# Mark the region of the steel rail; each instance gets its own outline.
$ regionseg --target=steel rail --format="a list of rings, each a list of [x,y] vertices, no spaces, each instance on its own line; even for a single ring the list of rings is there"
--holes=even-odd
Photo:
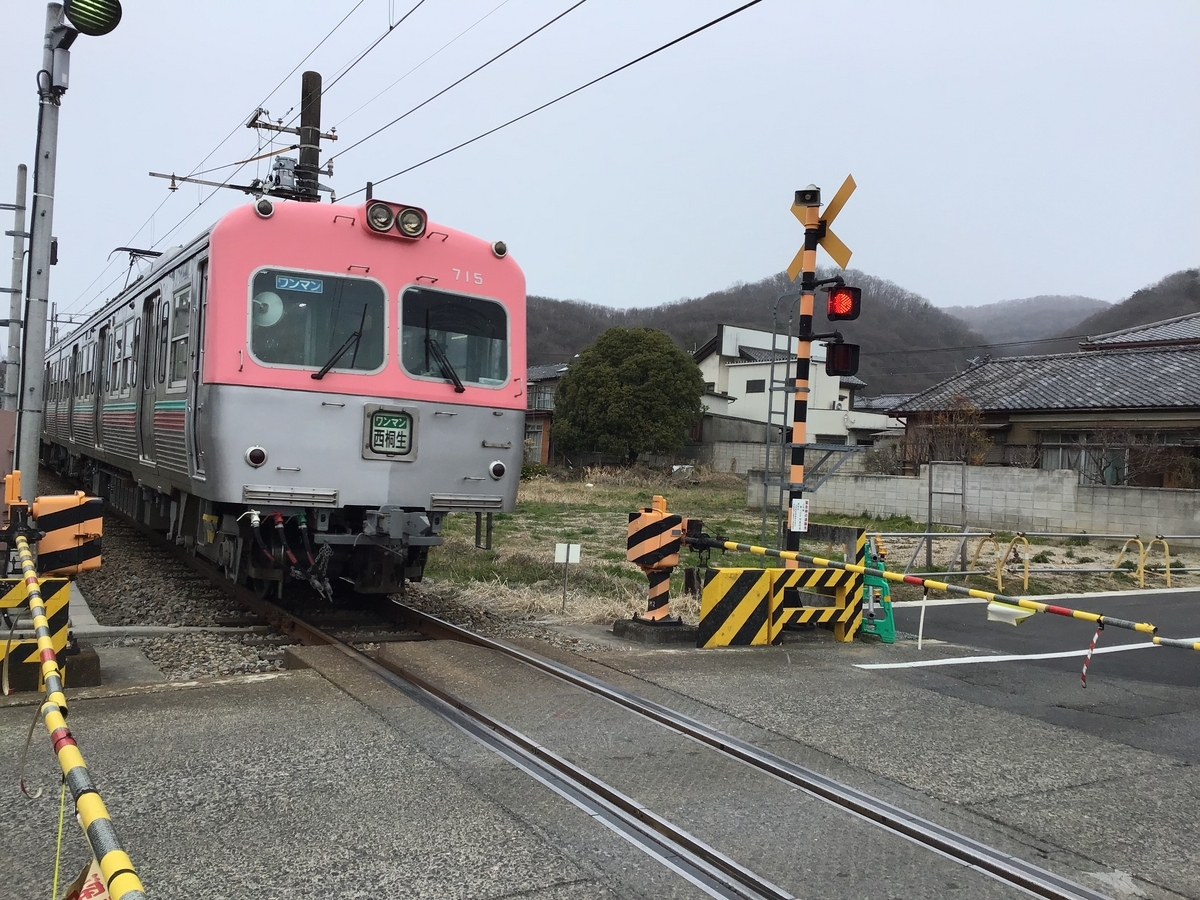
[[[1068,879],[958,833],[755,746],[651,700],[602,681],[570,667],[494,639],[487,638],[404,605],[399,609],[409,626],[435,637],[454,640],[498,652],[562,681],[592,693],[707,746],[916,843],[970,867],[977,868],[999,881],[1051,900],[1106,900],[1105,896]]]
[[[221,573],[152,530],[109,507],[111,511],[252,611],[304,644],[331,646],[435,715],[455,727],[593,817],[614,832],[709,895],[730,900],[794,900],[793,895],[756,874],[558,755],[413,673],[392,670],[356,648],[224,577]]]
[[[606,826],[713,897],[793,899],[793,895],[756,874],[559,755],[402,666],[389,667],[340,642],[334,646],[444,720],[456,727],[602,822]]]

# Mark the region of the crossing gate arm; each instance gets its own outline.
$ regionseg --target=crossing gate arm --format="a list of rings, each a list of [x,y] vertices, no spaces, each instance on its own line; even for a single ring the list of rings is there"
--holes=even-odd
[[[1152,635],[1157,633],[1157,626],[1150,623],[1133,621],[1071,608],[1043,603],[1029,599],[963,587],[929,579],[882,570],[872,569],[870,573],[892,582],[910,584],[932,590],[972,597],[1036,612],[1063,616]],[[703,546],[792,560],[815,567],[838,568],[864,575],[868,571],[864,565],[851,564],[805,555],[792,551],[783,551],[726,541],[690,536],[685,539],[691,546]],[[1200,651],[1200,642],[1195,643],[1167,638],[1156,638],[1155,642],[1167,646],[1175,646]]]

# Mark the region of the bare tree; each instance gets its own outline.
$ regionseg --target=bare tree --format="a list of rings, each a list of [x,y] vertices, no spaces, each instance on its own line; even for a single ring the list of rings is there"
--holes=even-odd
[[[992,444],[982,426],[982,412],[964,396],[955,394],[949,407],[939,411],[927,422],[909,423],[903,442],[903,460],[914,468],[933,460],[944,461],[965,461],[971,465],[981,465]]]

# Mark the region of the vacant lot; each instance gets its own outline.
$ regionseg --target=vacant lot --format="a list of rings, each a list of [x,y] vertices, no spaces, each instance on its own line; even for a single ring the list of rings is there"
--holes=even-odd
[[[746,508],[746,482],[737,476],[699,472],[682,479],[648,470],[586,469],[578,479],[543,476],[522,482],[516,512],[494,516],[493,550],[475,549],[473,516],[450,515],[445,531],[446,544],[432,552],[422,591],[492,616],[530,621],[607,623],[646,609],[646,580],[640,569],[625,561],[626,533],[629,512],[649,506],[655,493],[666,497],[669,511],[704,521],[704,532],[744,543],[774,546],[775,520],[768,519],[764,542],[762,510]],[[1027,554],[1019,543],[1017,550],[1030,558],[1031,567],[1111,568],[1120,547],[1078,540],[1036,543]],[[1033,575],[1027,594],[1131,588],[1137,584],[1129,575]],[[698,600],[683,594],[682,568],[698,564],[697,554],[685,550],[672,580],[672,610],[694,623],[699,612]],[[818,521],[859,526],[878,532],[921,531],[924,525],[905,519],[878,520],[827,515]],[[563,566],[553,564],[556,542],[582,544],[581,564],[568,567],[565,611],[563,599]],[[917,547],[915,538],[900,538],[887,541],[888,569],[903,570]],[[934,570],[957,569],[957,541],[935,541]],[[757,555],[713,553],[713,565],[762,567],[773,563]],[[1009,563],[1004,579],[1005,592],[1022,593],[1020,567]],[[986,543],[975,568],[993,570],[998,554]],[[801,552],[840,558],[840,549],[809,542]],[[919,589],[902,586],[892,592],[897,599],[916,599]],[[972,576],[970,586],[995,591],[995,580]],[[995,535],[1002,554],[1013,535]],[[925,554],[922,550],[912,570],[924,570]],[[1162,578],[1147,576],[1147,587],[1163,585]],[[967,548],[969,564],[978,540],[973,538]],[[1185,576],[1176,576],[1175,584],[1186,584]]]

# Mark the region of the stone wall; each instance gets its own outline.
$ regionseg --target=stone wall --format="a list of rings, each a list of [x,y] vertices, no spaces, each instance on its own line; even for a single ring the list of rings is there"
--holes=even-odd
[[[1200,535],[1200,491],[1169,489],[1080,485],[1075,471],[980,467],[967,468],[967,521],[971,527],[1007,531],[1043,531],[1138,534],[1146,537],[1157,534]],[[863,514],[878,518],[901,514],[923,524],[927,519],[929,482],[926,467],[918,477],[854,474],[835,474],[817,491],[811,494],[813,513]],[[961,524],[961,469],[951,466],[934,467],[934,521],[952,525]],[[763,486],[760,472],[749,473],[748,507],[761,507]]]

